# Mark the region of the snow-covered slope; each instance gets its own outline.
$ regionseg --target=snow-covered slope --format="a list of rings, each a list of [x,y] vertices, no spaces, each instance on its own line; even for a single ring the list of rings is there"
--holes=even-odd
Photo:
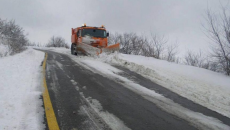
[[[42,70],[41,63],[44,58],[44,53],[29,48],[25,51],[19,54],[11,56],[0,58],[0,130],[24,130],[43,129],[45,126],[41,123],[43,123],[43,117],[44,111],[42,107],[42,100],[39,98],[42,94],[42,77],[41,79],[42,74]]]

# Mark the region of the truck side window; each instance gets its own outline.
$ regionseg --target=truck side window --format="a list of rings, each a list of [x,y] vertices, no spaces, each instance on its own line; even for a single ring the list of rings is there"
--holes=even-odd
[[[77,37],[79,37],[79,30],[77,33]]]

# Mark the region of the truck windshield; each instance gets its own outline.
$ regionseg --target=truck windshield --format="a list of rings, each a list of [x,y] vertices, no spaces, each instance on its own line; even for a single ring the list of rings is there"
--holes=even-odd
[[[104,38],[108,35],[106,35],[106,31],[105,30],[95,29],[83,29],[82,32],[82,36],[88,35],[94,37],[100,37]]]

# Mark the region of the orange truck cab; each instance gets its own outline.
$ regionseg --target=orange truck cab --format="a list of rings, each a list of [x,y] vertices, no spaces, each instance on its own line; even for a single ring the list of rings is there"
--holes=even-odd
[[[72,33],[71,40],[72,43],[71,48],[71,53],[73,54],[77,54],[78,51],[85,52],[86,50],[82,48],[82,44],[90,45],[90,46],[98,48],[106,48],[108,45],[108,39],[109,33],[107,33],[105,27],[103,25],[100,27],[92,27],[86,26],[86,24],[83,25],[83,26],[72,29]]]

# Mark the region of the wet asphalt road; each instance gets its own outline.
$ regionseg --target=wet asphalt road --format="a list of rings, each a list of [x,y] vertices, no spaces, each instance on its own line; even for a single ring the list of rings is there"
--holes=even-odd
[[[115,81],[86,69],[65,55],[49,51],[45,51],[48,55],[46,70],[46,75],[47,85],[51,100],[58,123],[61,130],[94,130],[101,129],[110,130],[111,124],[115,127],[119,129],[146,130],[193,130],[197,129],[189,123],[189,122],[162,110],[153,103],[145,99],[141,96],[131,91],[118,82]],[[128,78],[131,77],[141,85],[149,89],[151,89],[161,94],[179,104],[193,111],[202,113],[205,115],[214,117],[220,120],[225,124],[230,125],[230,119],[197,104],[172,92],[133,72],[120,66],[114,66],[117,68],[124,71],[121,75]]]

